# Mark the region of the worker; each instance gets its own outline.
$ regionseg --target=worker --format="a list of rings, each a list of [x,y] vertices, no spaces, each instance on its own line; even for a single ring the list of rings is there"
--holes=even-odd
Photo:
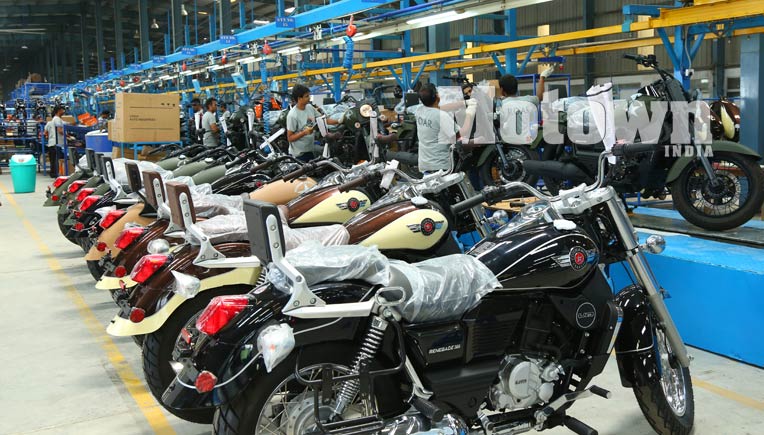
[[[210,98],[205,101],[206,111],[202,118],[201,127],[204,132],[203,141],[203,145],[207,148],[214,148],[220,145],[220,130],[217,123],[216,113],[217,111],[217,100],[214,98]]]
[[[231,113],[228,109],[228,105],[225,101],[220,103],[220,108],[222,112],[222,114],[221,119],[225,120],[227,123],[231,115]]]
[[[542,102],[545,88],[545,80],[554,72],[555,68],[553,65],[541,72],[535,91],[535,95],[527,96],[518,96],[518,81],[512,74],[506,74],[500,78],[499,83],[501,89],[502,97],[516,99],[530,102],[538,107],[541,100]]]
[[[65,123],[62,118],[65,111],[65,106],[58,105],[53,108],[53,118],[44,126],[44,133],[49,159],[51,163],[50,170],[50,176],[55,179],[58,175],[58,162],[59,158],[64,156],[63,150],[64,142],[64,127]]]
[[[298,84],[294,86],[291,96],[295,104],[289,112],[287,118],[287,139],[289,143],[289,153],[296,158],[302,161],[311,161],[315,156],[313,151],[315,142],[314,135],[314,129],[316,122],[316,118],[320,116],[317,110],[310,102],[310,91],[306,86]],[[326,118],[327,124],[335,125],[340,124],[336,119]]]
[[[189,128],[190,135],[193,141],[201,141],[198,130],[201,130],[201,123],[204,112],[202,106],[201,102],[199,98],[194,98],[191,102],[191,106],[193,114],[191,120]]]
[[[472,127],[472,122],[466,123],[462,129],[457,125],[452,114],[441,110],[439,106],[440,98],[436,86],[430,83],[422,86],[419,92],[419,97],[422,104],[415,112],[417,123],[417,133],[419,146],[418,159],[418,169],[425,174],[441,170],[451,170],[450,148],[460,136],[468,137]],[[473,119],[475,112],[474,104],[467,107],[468,113],[467,119]],[[463,128],[466,132],[461,131]]]
[[[100,129],[106,129],[110,116],[111,115],[109,110],[103,110],[100,115],[98,119],[98,125]]]

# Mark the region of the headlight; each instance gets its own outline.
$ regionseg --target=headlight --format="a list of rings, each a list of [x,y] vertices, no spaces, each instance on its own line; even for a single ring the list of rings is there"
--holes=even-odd
[[[366,118],[370,117],[373,111],[372,107],[368,104],[365,104],[360,107],[359,111],[361,115],[362,116]]]

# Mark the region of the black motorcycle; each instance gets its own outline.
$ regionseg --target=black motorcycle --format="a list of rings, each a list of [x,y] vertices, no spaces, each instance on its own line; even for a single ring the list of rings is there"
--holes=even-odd
[[[642,192],[645,197],[665,198],[665,189],[669,188],[675,208],[690,223],[708,230],[725,230],[735,228],[750,220],[761,208],[764,201],[764,173],[756,162],[762,158],[749,147],[731,141],[715,140],[707,145],[695,144],[693,120],[688,125],[692,143],[680,145],[671,143],[672,115],[670,107],[652,152],[620,160],[614,169],[611,184],[620,193]],[[541,161],[524,161],[526,172],[542,177],[549,191],[554,194],[571,183],[591,182],[597,172],[597,160],[604,147],[601,143],[594,145],[577,144],[566,135],[564,144],[553,145],[544,143]],[[652,68],[660,75],[661,79],[640,90],[640,101],[689,102],[694,100],[671,73],[659,67],[655,56],[624,55],[644,66]],[[560,116],[560,129],[564,130],[565,116]]]
[[[494,203],[521,189],[540,199],[467,253],[411,264],[381,260],[372,253],[356,275],[339,277],[335,269],[302,263],[297,269],[284,257],[277,210],[270,204],[246,202],[253,253],[270,261],[279,283],[263,285],[249,294],[213,301],[198,323],[214,322],[216,334],[201,337],[197,350],[204,349],[203,340],[231,348],[220,372],[201,371],[191,385],[179,380],[164,395],[178,399],[178,388],[196,389],[214,403],[222,403],[213,422],[216,434],[449,434],[514,434],[564,425],[580,435],[597,433],[591,427],[566,413],[574,402],[593,396],[609,398],[611,393],[591,383],[603,370],[614,347],[623,385],[633,389],[641,408],[653,428],[660,434],[690,434],[695,417],[688,353],[664,303],[664,292],[652,273],[644,252],[660,253],[665,242],[653,235],[641,246],[614,187],[603,187],[605,159],[611,153],[603,153],[599,160],[598,183],[566,191],[563,196],[550,197],[521,182],[483,189],[482,193],[451,207],[456,214],[485,202]],[[608,264],[627,261],[636,280],[613,296],[603,270]],[[615,147],[612,154],[624,159],[653,149],[640,144]],[[239,327],[256,331],[237,344],[229,340]]]

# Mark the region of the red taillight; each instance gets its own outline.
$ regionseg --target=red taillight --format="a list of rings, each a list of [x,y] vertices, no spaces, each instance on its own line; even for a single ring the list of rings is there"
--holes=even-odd
[[[80,231],[84,230],[84,224],[81,222],[77,222],[76,224],[75,222],[74,229],[76,231]]]
[[[76,181],[71,184],[68,188],[68,192],[71,193],[75,193],[87,183],[87,181],[85,181],[79,180],[81,181]]]
[[[115,247],[118,249],[123,250],[130,246],[133,242],[141,236],[146,229],[142,227],[132,227],[124,230],[122,232],[115,242]]]
[[[87,197],[92,194],[95,190],[94,188],[85,188],[80,191],[77,195],[76,200],[77,202],[81,202]]]
[[[125,276],[127,272],[125,267],[121,265],[115,268],[114,272],[113,272],[115,277],[120,278],[124,277]]]
[[[101,220],[99,225],[104,229],[108,229],[118,220],[124,215],[126,214],[126,210],[112,210]]]
[[[205,370],[200,373],[195,382],[195,386],[198,392],[203,393],[209,392],[213,390],[217,382],[217,377],[209,371]]]
[[[147,280],[160,268],[167,262],[168,256],[161,254],[150,254],[142,257],[135,266],[132,271],[130,278],[134,281],[142,284]]]
[[[104,242],[98,242],[96,246],[96,248],[99,252],[103,252],[106,250],[107,246],[108,245]]]
[[[86,211],[94,205],[101,197],[102,196],[96,195],[90,195],[85,198],[80,204],[79,209],[81,211]]]
[[[52,195],[51,198],[52,201],[57,201],[61,198],[57,195]]]
[[[60,187],[68,178],[68,176],[60,176],[56,178],[53,183],[53,187],[56,188]]]
[[[142,308],[133,307],[130,312],[129,317],[130,321],[134,323],[140,323],[145,317],[145,310],[141,309]]]
[[[208,335],[214,335],[226,325],[248,305],[249,299],[244,295],[233,295],[229,296],[221,296],[213,298],[197,320],[196,325],[198,330]]]

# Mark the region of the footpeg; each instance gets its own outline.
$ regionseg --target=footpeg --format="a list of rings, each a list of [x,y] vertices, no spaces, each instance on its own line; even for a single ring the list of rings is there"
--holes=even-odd
[[[413,407],[429,420],[435,423],[439,422],[444,418],[444,413],[438,406],[427,400],[416,396],[415,395],[410,402]]]
[[[597,386],[592,386],[591,385],[590,390],[593,394],[601,397],[605,399],[609,399],[612,397],[612,393],[609,391]]]
[[[598,435],[598,432],[594,429],[579,420],[575,418],[570,416],[566,416],[564,420],[564,425],[573,432],[579,435]]]

